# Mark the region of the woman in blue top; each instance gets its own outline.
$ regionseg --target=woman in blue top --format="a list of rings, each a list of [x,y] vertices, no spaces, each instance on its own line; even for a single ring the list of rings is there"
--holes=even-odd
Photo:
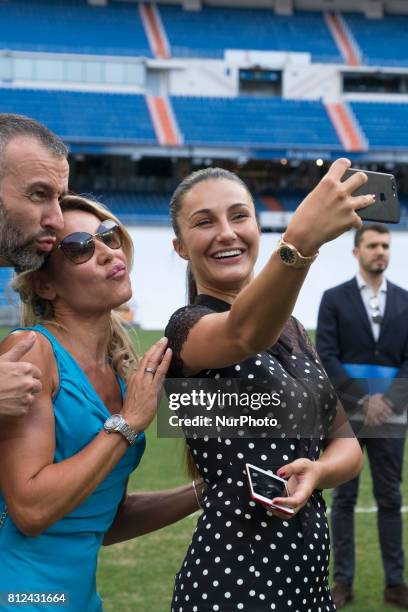
[[[1,610],[15,610],[15,604],[24,603],[27,610],[45,610],[53,601],[67,604],[64,609],[79,612],[93,612],[102,609],[95,582],[98,551],[102,543],[119,542],[174,522],[197,508],[197,498],[191,484],[167,492],[126,494],[127,479],[139,463],[145,447],[144,431],[155,415],[158,393],[172,356],[165,337],[156,343],[139,362],[113,309],[131,298],[129,271],[132,261],[131,238],[118,220],[103,206],[83,198],[68,195],[61,203],[65,227],[56,237],[57,243],[42,270],[19,274],[15,282],[23,302],[23,324],[27,329],[13,333],[1,344],[1,354],[10,350],[24,337],[35,332],[36,342],[23,359],[39,368],[41,375],[32,408],[26,416],[2,421],[0,437],[0,576]]]

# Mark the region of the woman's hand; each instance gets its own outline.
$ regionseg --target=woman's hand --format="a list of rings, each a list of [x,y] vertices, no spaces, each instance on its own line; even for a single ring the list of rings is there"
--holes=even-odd
[[[294,510],[294,514],[290,515],[270,507],[266,508],[274,515],[284,519],[290,518],[300,511],[305,505],[317,486],[320,476],[320,467],[317,461],[310,461],[309,459],[301,458],[280,468],[277,473],[279,476],[288,480],[289,497],[279,497],[273,499],[271,503],[283,506],[288,506]]]
[[[139,363],[138,368],[131,377],[128,384],[125,399],[121,413],[126,420],[133,429],[138,432],[142,431],[147,428],[155,416],[157,409],[160,391],[172,358],[172,351],[168,348],[166,351],[167,342],[167,338],[162,338],[151,347],[145,354]]]
[[[297,209],[284,235],[284,239],[298,248],[302,255],[307,256],[315,254],[323,244],[332,240],[348,230],[361,227],[362,221],[356,212],[357,209],[364,208],[375,202],[375,196],[368,195],[353,197],[352,194],[368,180],[367,175],[362,172],[356,173],[345,181],[341,181],[346,170],[351,166],[351,162],[345,158],[340,158],[333,163],[328,171],[315,188],[303,201]]]

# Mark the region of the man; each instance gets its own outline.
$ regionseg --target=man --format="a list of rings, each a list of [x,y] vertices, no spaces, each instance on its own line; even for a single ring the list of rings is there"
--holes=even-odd
[[[355,278],[325,292],[320,306],[317,333],[317,346],[320,357],[348,412],[355,431],[359,430],[360,443],[367,451],[373,483],[373,489],[378,508],[378,529],[385,575],[384,601],[408,610],[408,589],[403,580],[404,560],[402,541],[401,493],[400,488],[404,452],[407,393],[403,382],[408,376],[408,292],[386,280],[383,275],[389,263],[390,235],[386,226],[374,223],[365,225],[356,232],[353,253],[359,264],[359,271]],[[359,480],[355,479],[333,490],[332,527],[335,583],[332,594],[338,610],[354,598],[353,583],[355,566],[354,547],[354,509],[357,497]]]
[[[0,265],[15,267],[20,270],[27,270],[39,268],[54,245],[55,239],[55,231],[63,227],[63,219],[59,202],[68,189],[68,179],[69,169],[67,160],[68,150],[62,141],[44,126],[28,117],[10,114],[0,114]],[[27,363],[19,361],[35,342],[35,333],[26,340],[21,342],[0,358],[0,417],[22,416],[29,409],[35,394],[41,390],[40,373],[37,368]]]

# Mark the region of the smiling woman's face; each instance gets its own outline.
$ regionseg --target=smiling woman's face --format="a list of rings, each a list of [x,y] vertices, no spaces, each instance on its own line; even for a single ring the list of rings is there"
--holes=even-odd
[[[57,249],[50,257],[43,272],[37,273],[49,286],[49,294],[44,298],[53,300],[55,312],[68,311],[89,315],[106,312],[129,300],[132,294],[127,259],[122,247],[118,248],[111,248],[96,238],[94,255],[86,262],[79,264],[75,264],[67,258],[61,249]],[[79,210],[66,210],[64,214],[64,229],[57,232],[57,245],[65,237],[76,232],[86,232],[93,235],[97,233],[102,221],[91,213]],[[44,290],[38,287],[40,292]]]
[[[218,292],[238,292],[251,280],[259,248],[259,229],[256,218],[254,204],[247,190],[237,182],[226,179],[209,179],[196,184],[184,197],[178,219],[180,235],[174,244],[179,254],[190,261],[199,292],[204,292],[212,289]]]

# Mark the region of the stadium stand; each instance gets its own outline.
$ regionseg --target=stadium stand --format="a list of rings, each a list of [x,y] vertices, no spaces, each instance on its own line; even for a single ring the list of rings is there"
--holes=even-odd
[[[136,56],[153,57],[150,48],[137,6],[124,2],[115,2],[103,7],[92,7],[84,0],[72,0],[68,3],[61,0],[14,0],[0,3],[0,47],[11,50],[59,53],[101,54],[116,56]]]
[[[138,225],[169,225],[169,204],[171,193],[155,192],[98,191],[84,194],[83,195],[95,198],[104,204],[125,223],[134,223]],[[278,212],[282,211],[293,212],[306,196],[308,192],[301,191],[279,190],[268,190],[268,194],[253,194],[255,206],[258,214],[263,212],[272,211]],[[402,213],[403,220],[406,220],[408,213],[408,200],[404,195],[401,199]]]
[[[307,194],[306,192],[296,191],[277,191],[276,194],[276,198],[281,205],[284,210],[290,212],[295,211],[298,206],[306,196]]]
[[[104,144],[115,142],[145,143],[158,144],[146,104],[144,96],[132,94],[117,94],[35,89],[1,88],[0,93],[0,112],[10,112],[28,115],[44,123],[69,143],[78,142],[94,142]]]
[[[290,17],[275,15],[274,11],[207,7],[197,12],[185,11],[179,6],[159,4],[159,11],[171,48],[172,55],[176,57],[195,57],[222,58],[226,49],[305,52],[310,53],[313,61],[337,63],[343,60],[327,27],[322,13],[313,13],[299,12]]]
[[[151,223],[155,225],[165,224],[169,225],[169,203],[171,194],[161,193],[104,191],[91,194],[101,202],[108,206],[112,212],[120,218],[124,222],[132,222],[144,224]]]
[[[0,325],[9,324],[13,325],[17,323],[19,316],[19,311],[18,304],[19,302],[17,294],[10,288],[10,282],[14,271],[10,268],[4,268],[0,267]]]
[[[139,224],[168,225],[170,221],[169,216],[169,204],[172,193],[153,192],[100,191],[82,195],[87,195],[94,197],[105,205],[124,222],[132,222]],[[254,199],[257,212],[263,212],[269,209],[262,200],[261,196],[255,195]]]
[[[347,13],[343,15],[343,19],[357,43],[362,55],[362,63],[370,65],[389,67],[408,67],[408,48],[406,43],[407,39],[408,23],[408,16],[404,15],[388,15],[382,19],[367,19],[362,14]]]
[[[12,268],[0,268],[0,307],[10,306],[10,301],[13,295],[13,293],[9,286],[10,281],[12,277]]]
[[[290,100],[257,97],[221,98],[182,97],[174,96],[170,99],[186,144],[211,144],[215,146],[251,146],[259,148],[302,147],[311,149],[315,147],[341,150],[341,144],[322,103],[318,101]],[[15,112],[31,116],[44,123],[70,143],[92,142],[104,144],[115,143],[158,144],[144,96],[132,94],[116,94],[56,90],[5,88],[0,91],[0,112]]]
[[[408,105],[405,103],[393,103],[365,102],[355,101],[349,103],[369,142],[370,150],[387,149],[406,149],[408,141]]]
[[[163,29],[163,35],[169,43],[171,56],[181,58],[223,58],[226,49],[303,52],[310,53],[313,62],[343,63],[343,58],[322,12],[296,12],[291,16],[276,15],[273,11],[238,8],[204,7],[199,11],[184,11],[181,6],[162,4],[153,5],[157,9]],[[137,5],[118,0],[101,7],[89,5],[86,0],[72,0],[68,3],[61,0],[3,0],[0,4],[0,46],[4,49],[39,52],[139,57],[153,58],[151,46]],[[387,15],[384,19],[368,19],[358,13],[341,13],[345,26],[355,40],[362,55],[362,63],[370,65],[402,67],[408,66],[408,52],[405,41],[408,24],[408,16]]]
[[[174,96],[170,99],[186,144],[210,144],[218,146],[251,146],[259,148],[302,147],[311,148],[315,147],[341,150],[341,145],[336,132],[328,116],[324,107],[320,101],[288,100],[277,98],[245,97],[233,98],[193,98]]]

